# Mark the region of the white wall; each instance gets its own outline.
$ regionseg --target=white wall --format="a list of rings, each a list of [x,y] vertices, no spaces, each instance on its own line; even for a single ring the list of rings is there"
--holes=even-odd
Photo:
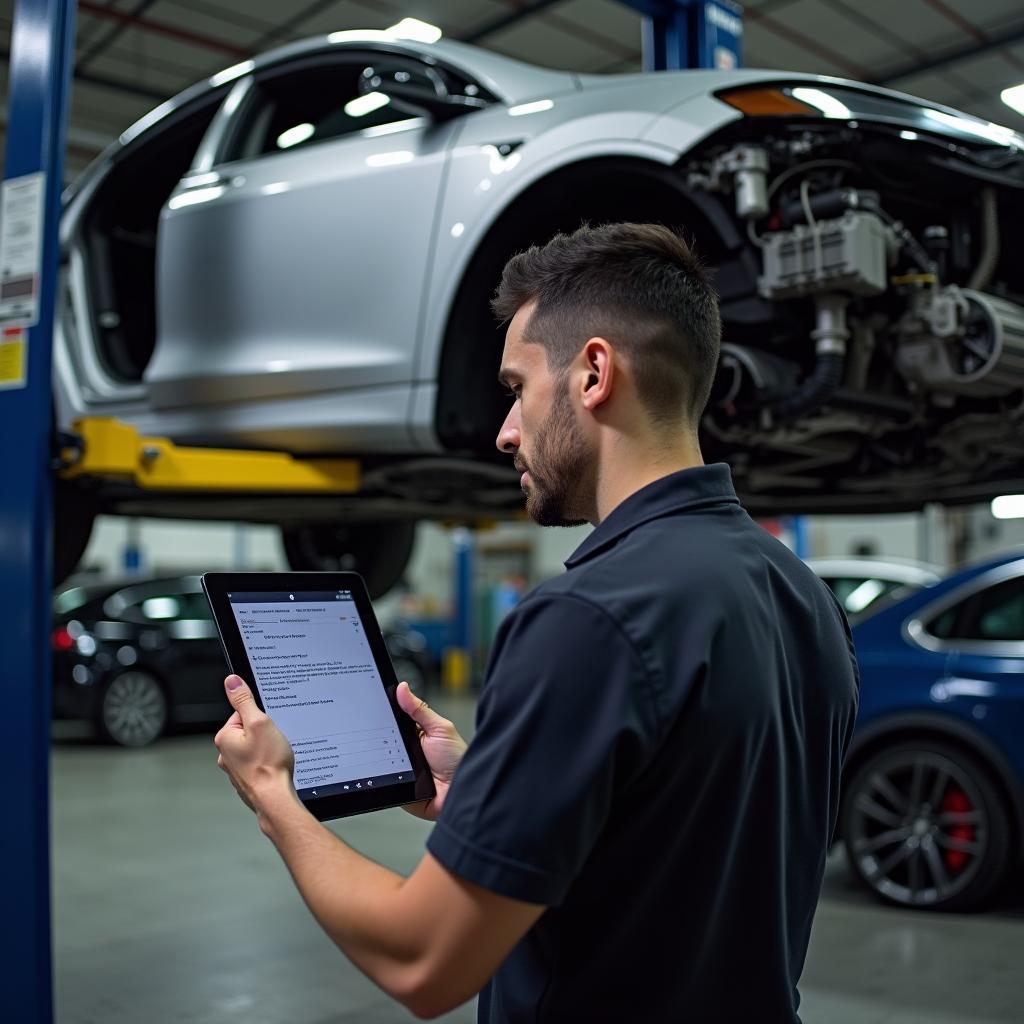
[[[902,558],[921,559],[925,557],[921,535],[923,527],[920,514],[887,514],[868,516],[811,516],[809,524],[810,554],[815,557],[852,555],[857,545],[866,543],[874,546],[879,556],[893,556]]]
[[[141,573],[242,569],[276,571],[288,569],[276,527],[215,522],[140,519],[100,516],[82,564],[116,576],[124,572],[124,552],[133,532],[142,554]],[[923,514],[864,516],[814,516],[809,519],[810,554],[817,556],[850,554],[858,543],[872,543],[879,555],[929,560]],[[454,556],[450,531],[434,523],[421,523],[406,578],[414,594],[428,598],[437,615],[446,615],[452,604]],[[593,528],[545,528],[524,521],[502,524],[482,537],[526,540],[533,545],[530,585],[564,572],[563,560],[574,551]],[[987,502],[964,512],[969,533],[968,560],[985,558],[1015,546],[1024,546],[1024,520],[999,521],[992,518]],[[936,508],[932,560],[949,569],[950,530],[945,511]],[[386,613],[394,598],[382,602]]]
[[[96,568],[105,574],[121,575],[124,571],[124,553],[133,530],[142,556],[140,571],[145,574],[153,573],[239,569],[276,571],[287,568],[276,527],[249,524],[241,525],[219,522],[146,519],[133,519],[117,516],[99,516],[80,568]]]

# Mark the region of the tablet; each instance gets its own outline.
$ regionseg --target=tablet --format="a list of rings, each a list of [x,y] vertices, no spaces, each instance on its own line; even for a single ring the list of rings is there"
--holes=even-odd
[[[295,754],[294,784],[301,801],[321,821],[423,800],[434,796],[433,780],[421,748],[415,723],[397,706],[397,679],[361,576],[348,572],[266,573],[213,573],[201,576],[230,670],[249,682],[256,701],[287,737]]]

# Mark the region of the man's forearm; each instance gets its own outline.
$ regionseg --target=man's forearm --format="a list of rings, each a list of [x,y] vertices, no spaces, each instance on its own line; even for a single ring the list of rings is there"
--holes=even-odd
[[[263,801],[258,809],[261,828],[278,850],[310,911],[335,944],[366,974],[392,996],[407,1003],[421,983],[421,966],[425,951],[415,929],[403,925],[400,892],[406,879],[353,850],[310,815],[291,791]]]

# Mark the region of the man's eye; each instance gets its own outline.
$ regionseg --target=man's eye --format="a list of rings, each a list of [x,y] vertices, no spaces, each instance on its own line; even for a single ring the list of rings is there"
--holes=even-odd
[[[520,389],[506,389],[505,393],[508,398],[513,400],[517,400],[521,397],[520,393]]]

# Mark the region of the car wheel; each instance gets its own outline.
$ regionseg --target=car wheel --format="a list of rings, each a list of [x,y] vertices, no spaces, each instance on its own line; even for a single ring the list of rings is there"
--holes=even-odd
[[[154,676],[144,671],[128,671],[115,676],[105,687],[100,702],[97,724],[103,737],[121,746],[140,747],[150,744],[164,732],[168,717],[168,702],[162,686]]]
[[[416,523],[412,519],[379,523],[349,522],[304,524],[282,528],[282,540],[288,564],[295,571],[353,571],[362,574],[372,600],[381,597],[399,581],[412,554]]]
[[[842,833],[849,861],[856,876],[877,896],[887,902],[905,907],[964,911],[980,907],[1005,878],[1010,854],[1010,826],[1008,810],[985,768],[975,757],[956,747],[936,740],[905,741],[875,754],[854,774],[843,800]]]

